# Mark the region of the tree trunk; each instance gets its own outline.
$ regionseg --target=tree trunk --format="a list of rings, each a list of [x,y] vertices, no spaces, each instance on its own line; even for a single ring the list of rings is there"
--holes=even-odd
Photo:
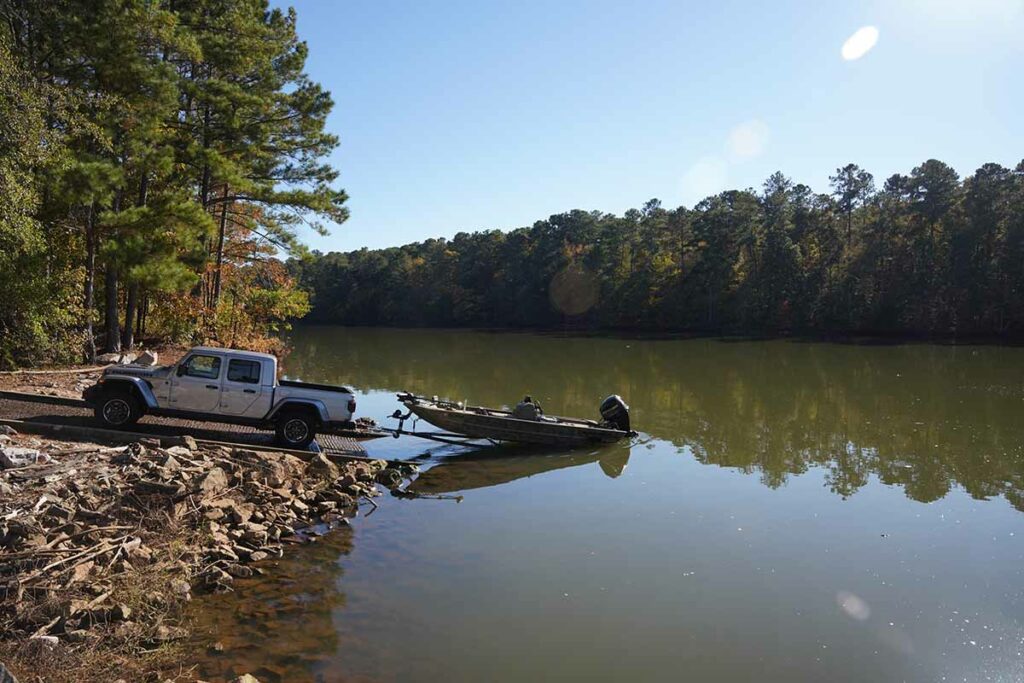
[[[134,347],[135,335],[135,321],[137,312],[140,284],[133,281],[128,284],[125,320],[122,341],[122,345],[125,350],[130,350]],[[148,192],[148,175],[143,171],[140,183],[137,207],[145,206]]]
[[[108,263],[105,270],[105,340],[104,351],[108,353],[121,352],[121,345],[120,326],[118,316],[118,273],[114,264]]]
[[[211,169],[208,162],[204,162],[199,191],[200,204],[204,210],[208,209],[211,178]],[[211,107],[206,103],[204,110],[201,137],[204,151],[210,149],[209,130],[211,119]],[[204,294],[204,286],[209,281],[205,272],[193,289],[191,295],[200,301]],[[203,236],[202,241],[204,251],[208,256],[209,250],[209,240]]]
[[[104,349],[106,353],[121,352],[121,339],[119,318],[118,283],[118,275],[116,263],[107,263],[105,270],[105,342]],[[112,210],[117,214],[120,210],[122,192],[120,188],[115,194]]]
[[[138,310],[137,331],[137,336],[140,338],[144,338],[146,331],[146,320],[148,312],[148,292],[143,292]]]
[[[200,188],[200,202],[205,210],[207,207],[209,197],[211,178],[211,169],[208,162],[204,162],[203,171]],[[211,110],[208,104],[203,107],[204,109],[202,132],[202,144],[204,151],[210,149],[209,131],[211,120]]]
[[[135,322],[137,314],[139,291],[139,283],[131,283],[128,287],[124,328],[122,338],[122,345],[125,350],[130,350],[134,347],[135,337]]]
[[[222,267],[227,217],[228,205],[227,197],[229,190],[228,184],[224,183],[223,198],[219,229],[219,233],[216,258],[216,268],[214,276],[214,282],[212,306],[215,310],[219,302],[221,290]]]
[[[84,293],[84,301],[86,329],[86,360],[94,365],[96,358],[96,349],[94,323],[96,259],[96,248],[95,221],[96,207],[94,202],[90,207],[86,225],[86,275]]]

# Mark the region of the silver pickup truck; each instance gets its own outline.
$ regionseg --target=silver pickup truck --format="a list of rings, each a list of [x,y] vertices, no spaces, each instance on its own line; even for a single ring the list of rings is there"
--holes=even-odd
[[[305,448],[312,442],[318,431],[351,428],[356,405],[354,394],[346,387],[277,380],[277,359],[270,354],[209,347],[194,347],[176,365],[164,366],[121,365],[107,368],[97,383],[83,391],[83,399],[93,408],[98,421],[109,428],[124,428],[133,424],[146,414],[248,425],[264,429],[275,429],[278,444],[291,448]]]

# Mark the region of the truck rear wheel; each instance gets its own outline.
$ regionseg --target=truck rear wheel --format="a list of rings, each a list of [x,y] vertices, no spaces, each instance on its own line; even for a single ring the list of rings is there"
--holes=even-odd
[[[94,414],[97,420],[106,427],[116,429],[122,429],[134,424],[143,416],[138,400],[128,393],[115,392],[102,395],[94,409]]]
[[[288,412],[279,417],[276,424],[276,435],[277,443],[283,447],[295,449],[306,449],[316,436],[317,420],[308,412]]]

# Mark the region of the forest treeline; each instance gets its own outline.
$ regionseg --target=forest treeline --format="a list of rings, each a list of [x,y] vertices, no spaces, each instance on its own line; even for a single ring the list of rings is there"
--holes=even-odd
[[[620,216],[576,209],[510,232],[491,230],[386,249],[322,254],[289,262],[289,269],[312,295],[309,321],[355,325],[589,328],[759,333],[842,333],[1021,336],[1024,323],[1024,162],[1011,169],[990,162],[963,179],[947,164],[930,159],[906,174],[894,174],[878,186],[871,173],[853,164],[835,170],[828,193],[819,193],[776,172],[758,189],[727,191],[705,199],[692,208],[665,209],[657,199]]]
[[[177,341],[206,341],[249,346],[267,343],[267,334],[309,309],[307,293],[297,289],[279,257],[303,252],[295,229],[327,218],[338,223],[346,219],[345,193],[333,185],[338,173],[324,161],[338,141],[324,129],[332,97],[304,73],[307,46],[297,37],[295,11],[271,9],[265,0],[0,0],[0,293],[0,367],[95,358],[97,349],[113,352],[136,344],[141,334]]]

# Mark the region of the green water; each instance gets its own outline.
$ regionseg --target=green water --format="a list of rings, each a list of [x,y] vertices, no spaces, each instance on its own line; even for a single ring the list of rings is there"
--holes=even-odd
[[[350,384],[359,391],[359,413],[382,421],[398,407],[392,394],[400,389],[488,405],[510,404],[529,392],[551,413],[594,417],[601,398],[615,391],[628,400],[639,439],[572,453],[471,453],[410,438],[369,442],[371,456],[426,459],[414,491],[461,494],[462,501],[381,499],[381,508],[314,546],[298,549],[232,595],[204,598],[195,604],[206,640],[221,642],[223,653],[196,651],[200,674],[211,680],[248,670],[264,680],[383,681],[433,680],[1020,681],[1024,674],[1024,349],[977,346],[892,345],[874,346],[777,341],[647,340],[458,332],[302,328],[294,333],[285,371],[294,378]]]

